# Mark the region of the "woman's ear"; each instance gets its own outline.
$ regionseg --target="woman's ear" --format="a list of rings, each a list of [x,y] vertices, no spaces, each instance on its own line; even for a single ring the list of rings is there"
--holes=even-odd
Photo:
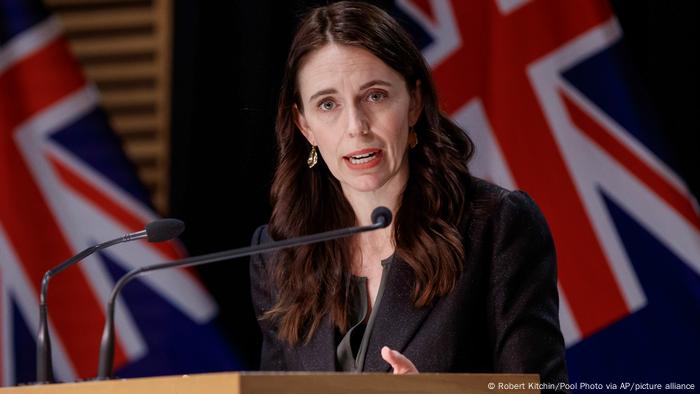
[[[423,109],[422,96],[422,92],[421,81],[417,79],[414,89],[410,92],[409,119],[409,123],[412,127],[417,122]]]
[[[296,125],[301,132],[311,145],[316,146],[316,141],[312,131],[310,129],[303,113],[299,110],[297,105],[295,103],[292,108],[293,112],[294,121]]]

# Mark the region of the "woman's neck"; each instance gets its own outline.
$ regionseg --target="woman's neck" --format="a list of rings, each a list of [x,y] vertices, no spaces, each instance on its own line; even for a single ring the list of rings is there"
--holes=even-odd
[[[380,206],[383,206],[389,209],[394,217],[399,209],[402,195],[408,180],[408,167],[404,170],[399,172],[381,187],[373,191],[363,192],[347,188],[343,188],[344,194],[352,208],[356,216],[357,223],[360,225],[367,225],[371,224],[371,214],[374,209]],[[386,228],[374,231],[359,234],[355,239],[357,247],[365,254],[380,255],[382,259],[388,257],[394,250],[393,230],[395,220],[392,220],[392,224]]]
[[[343,193],[355,213],[356,218],[358,225],[367,225],[371,224],[371,214],[374,209],[378,207],[383,206],[391,210],[392,214],[395,215],[400,205],[400,199],[407,181],[399,181],[399,179],[393,178],[379,189],[365,192],[343,187]]]

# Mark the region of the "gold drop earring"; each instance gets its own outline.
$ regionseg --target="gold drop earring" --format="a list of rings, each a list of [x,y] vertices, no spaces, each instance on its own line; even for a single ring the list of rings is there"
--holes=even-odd
[[[318,158],[317,147],[314,145],[312,145],[312,148],[307,159],[307,164],[309,168],[313,168],[317,163],[318,162]]]
[[[415,148],[418,142],[417,134],[413,128],[413,126],[412,125],[409,129],[408,140],[408,144],[411,149]]]

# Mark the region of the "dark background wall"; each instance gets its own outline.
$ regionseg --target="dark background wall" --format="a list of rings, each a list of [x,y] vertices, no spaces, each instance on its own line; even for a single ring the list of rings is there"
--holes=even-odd
[[[255,228],[267,221],[270,213],[268,194],[275,158],[273,127],[282,68],[298,17],[308,8],[326,1],[281,1],[260,0],[224,2],[202,1],[176,1],[174,22],[172,166],[171,215],[187,222],[187,230],[182,238],[191,256],[247,245]],[[698,126],[698,46],[697,33],[698,3],[694,1],[612,1],[625,35],[625,45],[644,88],[641,92],[657,110],[663,131],[678,159],[680,170],[696,196],[700,195],[700,170]],[[200,268],[198,272],[221,306],[220,325],[233,349],[249,369],[257,369],[260,339],[250,303],[247,259],[214,264]],[[373,2],[386,8],[390,1]]]

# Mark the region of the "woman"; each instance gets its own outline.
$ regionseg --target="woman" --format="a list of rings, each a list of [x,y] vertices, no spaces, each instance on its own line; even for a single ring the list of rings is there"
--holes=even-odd
[[[427,65],[409,37],[392,18],[378,8],[362,3],[341,2],[313,10],[300,25],[288,57],[276,125],[280,159],[271,190],[273,213],[269,225],[257,229],[253,244],[368,223],[371,210],[379,205],[391,208],[395,218],[390,227],[351,238],[268,254],[251,260],[252,296],[263,334],[262,370],[315,370],[421,372],[525,372],[541,374],[542,382],[567,382],[563,340],[559,329],[555,258],[552,240],[545,221],[534,202],[523,192],[510,192],[470,176],[466,166],[474,147],[464,132],[439,111],[435,89]]]

